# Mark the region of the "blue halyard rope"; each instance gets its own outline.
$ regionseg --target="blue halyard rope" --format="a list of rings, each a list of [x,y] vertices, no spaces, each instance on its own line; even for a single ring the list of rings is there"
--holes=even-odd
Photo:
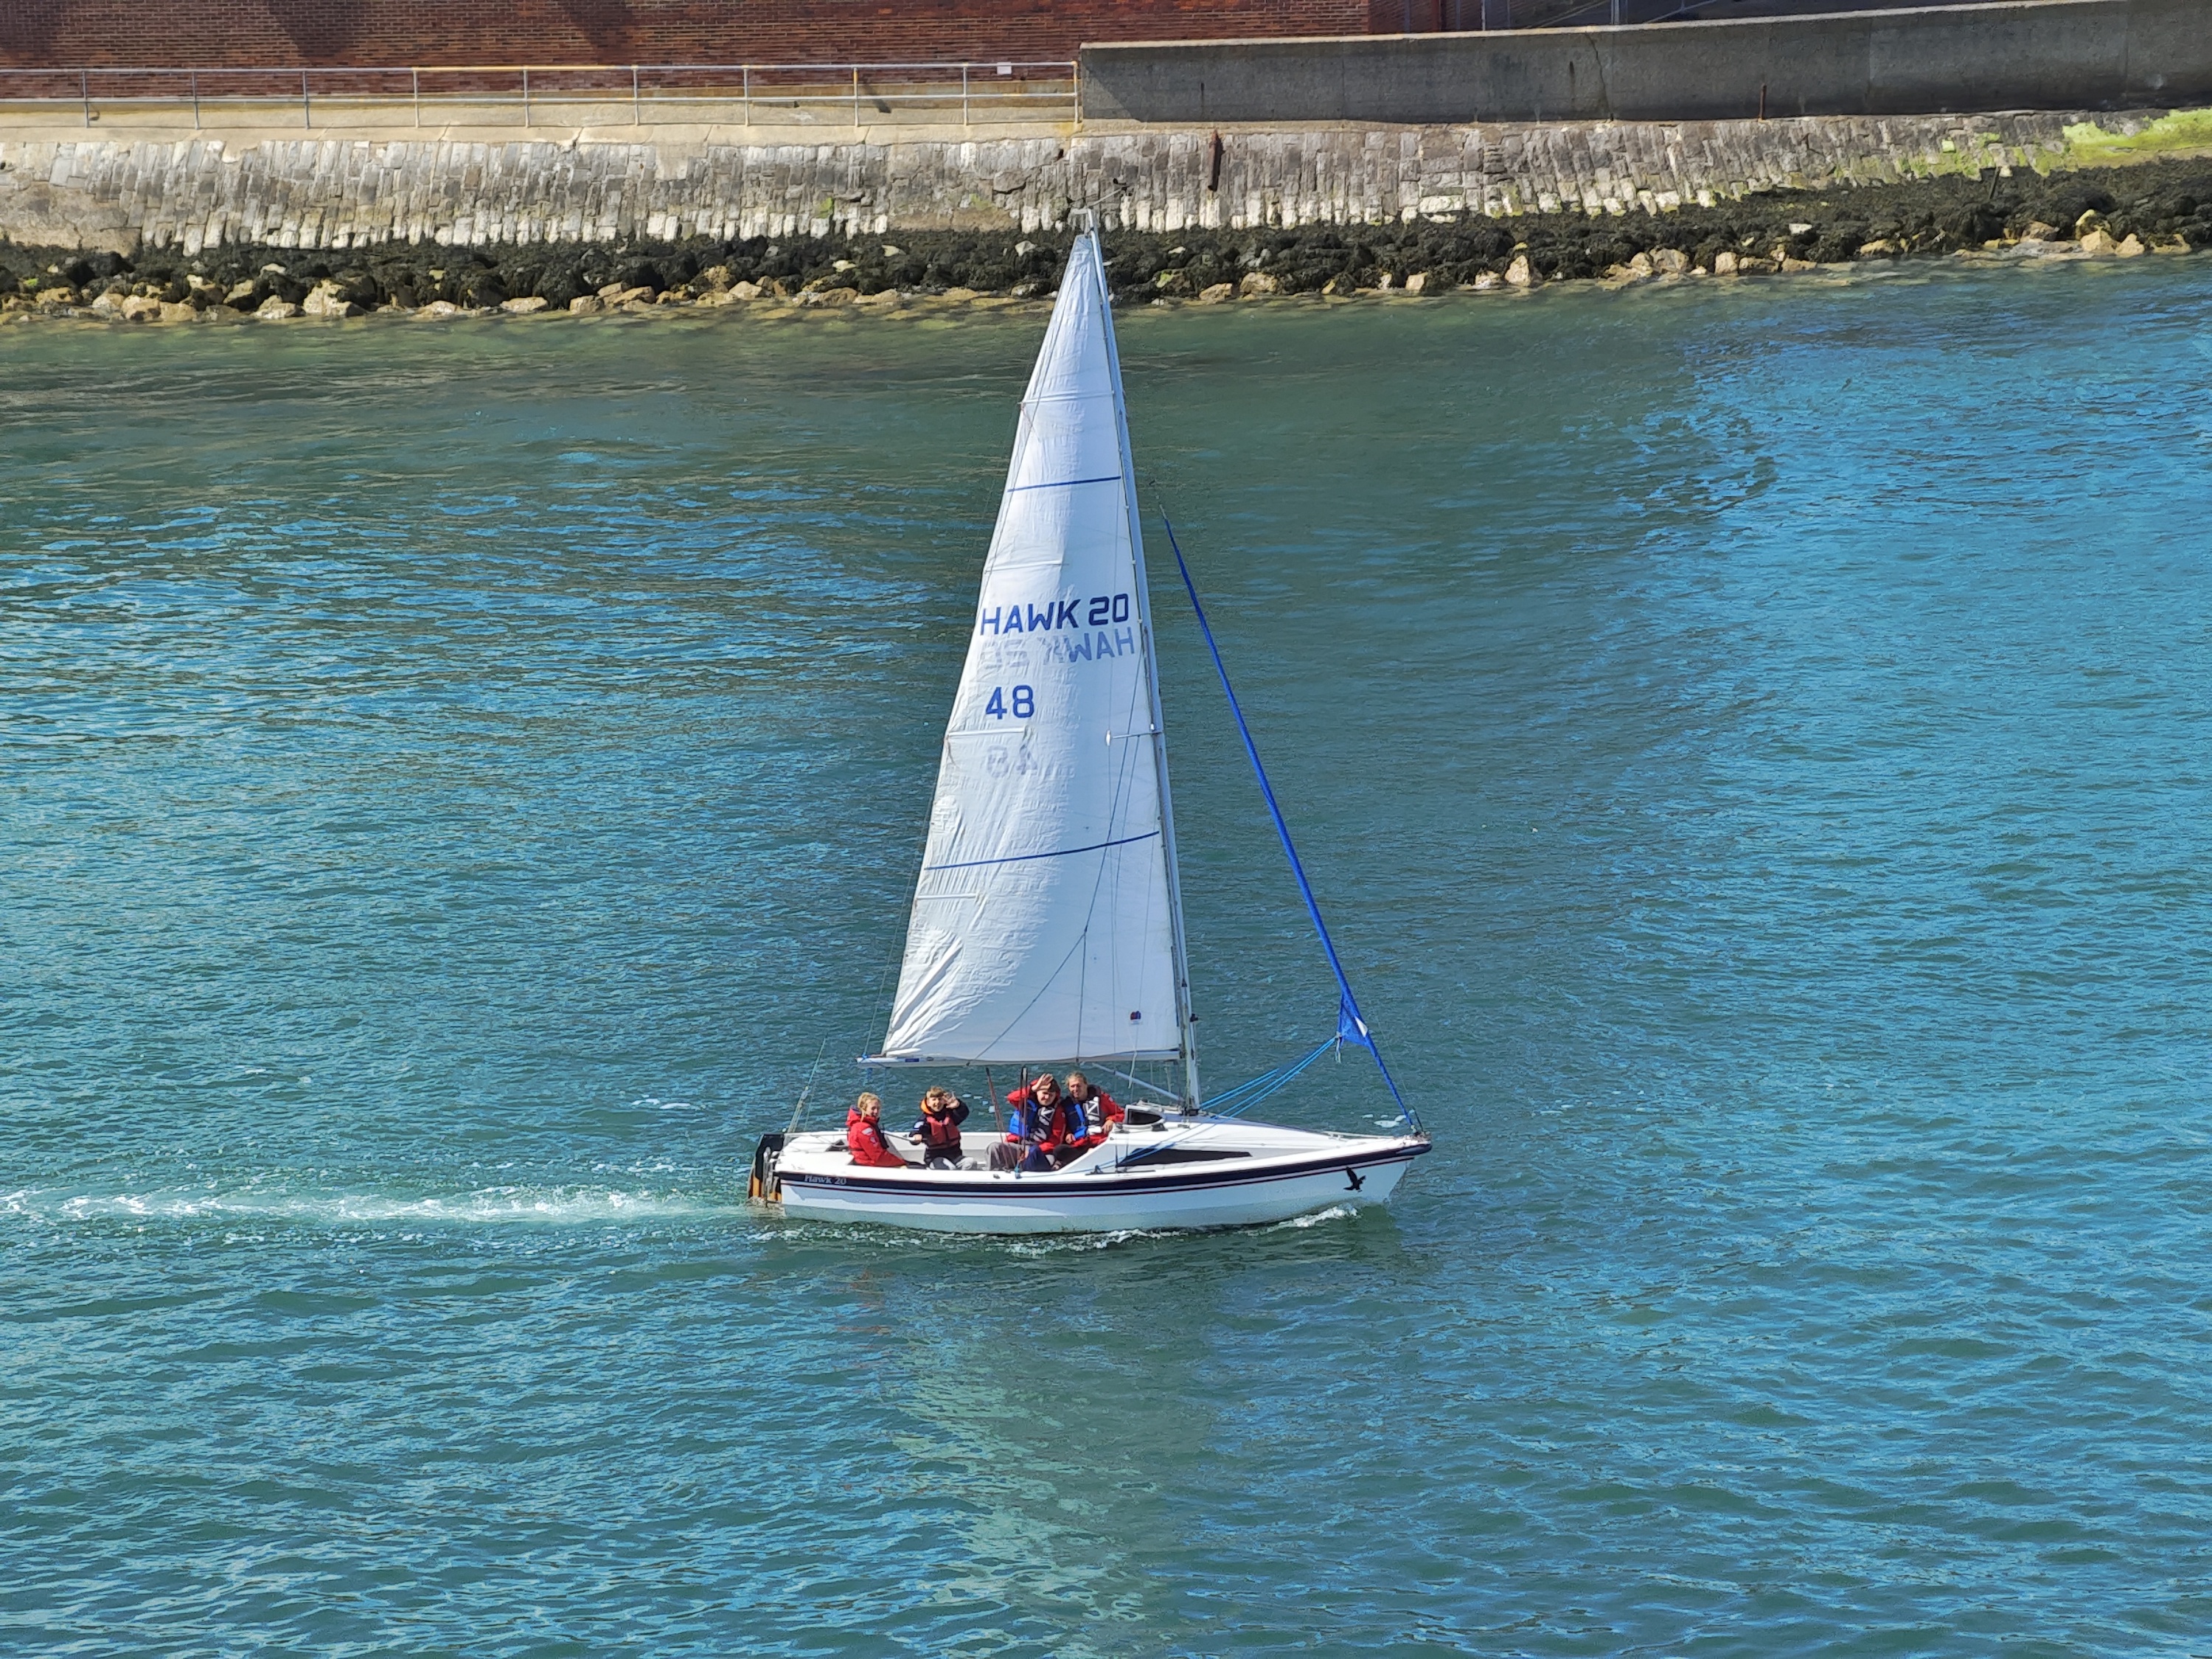
[[[1332,1042],[1351,1042],[1369,1049],[1408,1130],[1419,1131],[1419,1121],[1401,1095],[1361,1013],[1323,920],[1237,698],[1170,521],[1163,513],[1163,521],[1196,618],[1285,854],[1340,991],[1338,1035]]]

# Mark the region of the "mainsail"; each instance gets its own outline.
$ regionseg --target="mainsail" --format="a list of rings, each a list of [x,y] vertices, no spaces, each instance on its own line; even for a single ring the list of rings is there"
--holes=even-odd
[[[1136,498],[1106,283],[1095,234],[1078,238],[1025,397],[1005,492],[985,564],[974,631],[944,743],[935,798],[884,1056],[966,1064],[1109,1057],[1188,1059],[1188,1016],[1172,829]]]

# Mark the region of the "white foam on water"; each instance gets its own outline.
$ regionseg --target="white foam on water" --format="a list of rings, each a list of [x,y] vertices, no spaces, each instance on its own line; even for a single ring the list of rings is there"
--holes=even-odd
[[[678,1099],[667,1100],[647,1095],[627,1103],[626,1110],[652,1110],[664,1112],[687,1112],[700,1109],[696,1103]]]
[[[1013,1255],[1038,1255],[1070,1251],[1091,1251],[1109,1249],[1133,1241],[1172,1236],[1172,1230],[1123,1229],[1098,1232],[1067,1233],[1024,1236],[1006,1240],[1006,1247]]]
[[[1290,1218],[1275,1224],[1278,1229],[1304,1230],[1334,1220],[1355,1217],[1358,1212],[1351,1206],[1335,1206],[1323,1210]]]
[[[113,1193],[70,1193],[24,1189],[0,1195],[0,1214],[62,1224],[108,1220],[291,1222],[335,1226],[407,1224],[470,1226],[508,1224],[579,1225],[696,1219],[732,1214],[731,1206],[677,1194],[615,1188],[499,1187],[460,1193],[405,1195],[370,1192],[328,1192],[167,1190]]]

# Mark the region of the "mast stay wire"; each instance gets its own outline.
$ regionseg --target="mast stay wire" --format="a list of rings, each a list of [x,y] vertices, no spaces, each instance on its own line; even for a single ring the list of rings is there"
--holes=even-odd
[[[1414,1133],[1421,1131],[1420,1121],[1401,1092],[1362,1014],[1319,908],[1234,690],[1171,523],[1163,506],[1163,523],[1189,600],[1273,822],[1340,993],[1337,1035],[1332,1042],[1353,1043],[1370,1051],[1404,1123]],[[1318,1050],[1305,1063],[1318,1057]]]
[[[1340,1039],[1333,1035],[1298,1060],[1261,1074],[1212,1097],[1207,1105],[1215,1116],[1237,1117],[1285,1087],[1322,1057],[1340,1046]],[[1233,1103],[1224,1107],[1223,1102]]]
[[[826,1052],[828,1039],[824,1037],[814,1063],[795,1104],[793,1115],[786,1132],[787,1137],[797,1132],[809,1096]]]

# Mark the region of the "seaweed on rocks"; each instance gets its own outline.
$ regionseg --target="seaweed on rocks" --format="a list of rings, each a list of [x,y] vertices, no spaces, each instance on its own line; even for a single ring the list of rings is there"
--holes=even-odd
[[[1522,258],[1530,280],[1589,279],[1626,270],[1754,270],[1942,254],[2099,230],[2163,248],[2212,246],[2212,160],[2167,160],[2045,176],[2021,170],[1768,193],[1659,213],[1538,212],[1498,219],[1472,214],[1380,224],[1107,232],[1107,279],[1119,303],[1243,294],[1338,294],[1419,283],[1422,292],[1511,280]],[[1028,297],[1050,293],[1073,238],[1067,230],[900,230],[880,234],[533,244],[475,248],[397,243],[337,252],[228,243],[187,255],[179,248],[143,246],[130,256],[0,242],[0,306],[20,307],[62,289],[87,301],[103,291],[252,313],[273,297],[298,306],[319,288],[364,310],[445,303],[473,310],[534,298],[557,310],[593,297],[622,302],[719,296],[732,288],[815,301],[957,290]]]

